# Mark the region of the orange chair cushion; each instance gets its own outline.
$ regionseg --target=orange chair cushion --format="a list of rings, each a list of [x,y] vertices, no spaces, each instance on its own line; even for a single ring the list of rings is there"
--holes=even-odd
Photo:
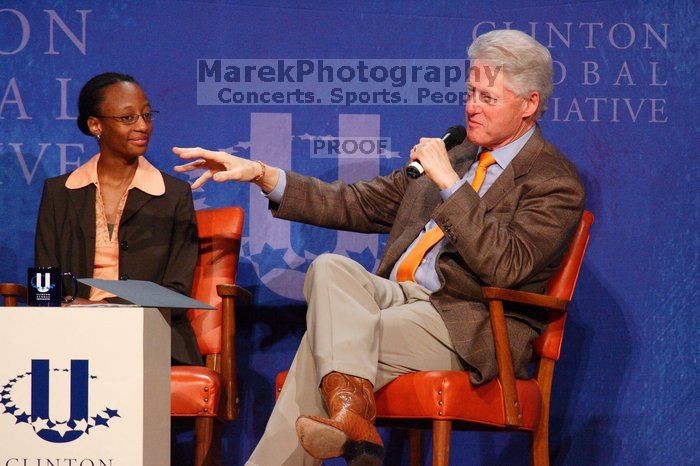
[[[502,427],[506,426],[501,385],[497,378],[483,385],[475,386],[469,381],[469,373],[465,371],[426,371],[402,375],[375,393],[378,418],[423,419],[439,419],[463,421]],[[523,411],[523,430],[534,430],[539,420],[541,401],[541,395],[537,381],[532,380],[516,380],[518,399]],[[286,378],[287,372],[282,372],[276,377],[277,395],[280,391]]]
[[[172,366],[171,371],[171,416],[195,416],[216,417],[219,404],[221,381],[219,374],[209,368],[198,366]]]

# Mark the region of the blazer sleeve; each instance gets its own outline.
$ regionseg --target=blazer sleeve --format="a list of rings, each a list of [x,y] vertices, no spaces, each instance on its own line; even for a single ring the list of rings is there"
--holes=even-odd
[[[60,266],[58,247],[57,243],[58,239],[58,234],[56,220],[56,214],[54,202],[55,194],[51,192],[51,186],[48,179],[46,180],[43,187],[42,196],[39,209],[35,234],[35,266]]]
[[[387,233],[391,228],[404,195],[408,181],[404,170],[397,170],[388,175],[351,184],[340,181],[327,183],[315,178],[298,174],[290,171],[286,171],[287,186],[279,204],[271,203],[272,216],[334,229],[370,233]]]
[[[191,294],[193,278],[198,256],[198,239],[196,219],[190,186],[185,185],[186,189],[180,189],[175,209],[170,245],[170,252],[161,285],[188,296]]]
[[[521,198],[511,221],[503,225],[492,212],[488,212],[480,197],[471,189],[460,189],[434,211],[433,217],[470,269],[487,285],[506,288],[518,288],[558,258],[571,238],[583,211],[585,194],[577,176],[567,174],[552,177],[537,184]]]

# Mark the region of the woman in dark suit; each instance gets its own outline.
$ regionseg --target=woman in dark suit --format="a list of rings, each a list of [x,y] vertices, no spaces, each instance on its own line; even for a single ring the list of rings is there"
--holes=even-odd
[[[143,90],[131,76],[115,73],[107,73],[92,77],[80,92],[78,126],[83,133],[97,139],[101,151],[74,172],[46,180],[38,217],[35,246],[35,261],[37,266],[56,266],[77,276],[107,279],[134,279],[151,281],[186,295],[190,294],[198,250],[197,230],[191,190],[188,184],[158,170],[146,160],[145,155],[157,112],[153,110]],[[184,310],[172,310],[172,357],[176,362],[199,365],[202,361],[193,331]],[[77,291],[77,302],[108,302],[117,298],[101,290],[81,285]]]

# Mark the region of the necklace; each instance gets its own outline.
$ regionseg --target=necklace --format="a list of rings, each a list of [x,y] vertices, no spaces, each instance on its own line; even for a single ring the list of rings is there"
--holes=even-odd
[[[101,198],[104,209],[105,218],[108,224],[116,224],[118,221],[118,215],[119,207],[129,185],[132,181],[135,174],[135,170],[131,175],[124,178],[117,184],[111,185],[105,180],[100,182],[100,188]]]

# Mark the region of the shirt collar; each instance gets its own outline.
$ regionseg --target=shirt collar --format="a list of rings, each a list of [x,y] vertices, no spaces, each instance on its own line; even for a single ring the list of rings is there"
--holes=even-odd
[[[525,133],[517,139],[506,145],[497,149],[490,151],[496,162],[504,170],[521,150],[534,133],[537,125],[535,124]],[[479,149],[479,154],[480,154],[488,149],[481,147]]]
[[[165,186],[162,174],[144,157],[139,157],[137,168],[131,183],[127,189],[136,188],[152,196],[159,196],[165,194]],[[98,153],[88,161],[70,174],[65,183],[66,188],[71,189],[79,189],[91,184],[98,185],[97,169],[100,153]]]

